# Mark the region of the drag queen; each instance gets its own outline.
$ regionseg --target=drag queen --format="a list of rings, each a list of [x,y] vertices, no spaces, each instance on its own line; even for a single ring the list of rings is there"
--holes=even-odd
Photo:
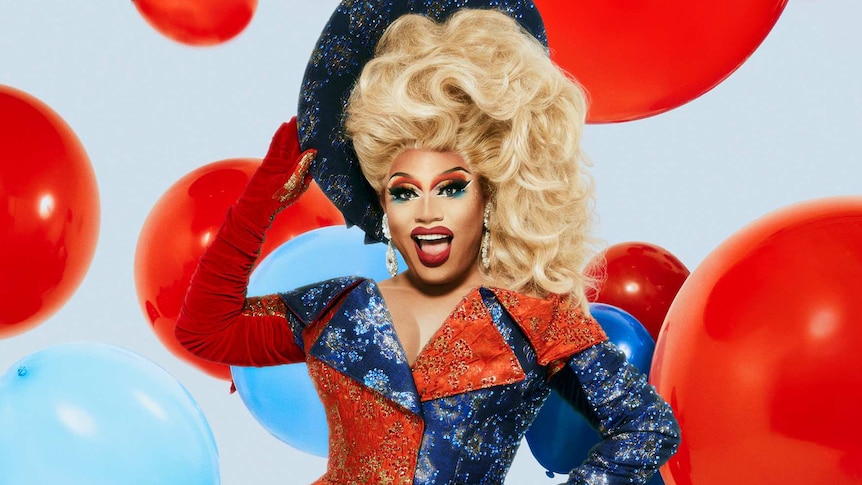
[[[327,413],[330,461],[318,484],[502,484],[522,437],[553,388],[595,425],[603,440],[567,478],[571,484],[643,484],[675,452],[680,432],[670,408],[589,316],[582,267],[590,257],[590,208],[593,195],[579,145],[586,112],[583,90],[549,61],[539,16],[529,2],[442,2],[384,2],[372,13],[360,2],[342,2],[327,26],[307,70],[299,118],[281,126],[262,165],[232,209],[195,272],[177,326],[177,338],[188,350],[203,358],[230,365],[263,366],[305,361]],[[393,277],[380,282],[348,276],[273,295],[247,299],[245,291],[271,217],[301,196],[312,176],[353,224],[388,245],[387,265]],[[395,249],[402,254],[407,267],[398,269]],[[344,92],[334,98],[326,89]]]

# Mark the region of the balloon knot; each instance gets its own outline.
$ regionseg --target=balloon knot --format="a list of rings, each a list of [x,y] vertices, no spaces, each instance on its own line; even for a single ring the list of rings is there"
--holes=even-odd
[[[550,471],[546,471],[546,476],[549,478],[553,478],[554,476],[554,472]]]
[[[22,377],[26,375],[28,372],[26,367],[24,366],[22,366],[17,369],[17,374]]]

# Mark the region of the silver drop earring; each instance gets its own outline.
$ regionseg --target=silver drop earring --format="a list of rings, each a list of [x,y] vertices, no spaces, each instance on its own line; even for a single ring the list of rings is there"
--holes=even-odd
[[[483,230],[480,249],[481,267],[487,271],[490,265],[489,251],[490,241],[489,219],[491,206],[489,202],[485,207],[483,218]]]
[[[384,236],[387,240],[386,263],[387,269],[391,277],[397,276],[398,271],[398,263],[394,245],[391,236],[389,228],[387,215],[385,213],[382,218],[382,231]]]

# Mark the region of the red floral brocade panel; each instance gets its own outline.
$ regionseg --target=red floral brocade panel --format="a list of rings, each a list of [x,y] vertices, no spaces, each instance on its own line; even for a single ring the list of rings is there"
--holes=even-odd
[[[345,484],[357,484],[409,485],[413,483],[417,457],[424,429],[424,425],[420,417],[405,411],[395,403],[314,358],[308,358],[308,372],[316,385],[326,411],[330,436],[328,470],[314,485]]]
[[[502,305],[524,332],[536,351],[538,362],[542,365],[547,365],[568,357],[589,347],[607,340],[607,336],[598,322],[590,316],[585,314],[579,305],[566,298],[552,294],[545,299],[533,298],[508,290],[493,288],[495,294]]]
[[[449,316],[419,355],[412,367],[412,374],[422,402],[494,386],[514,383],[524,379],[525,374],[514,353],[496,328],[478,290],[475,290],[466,296]]]

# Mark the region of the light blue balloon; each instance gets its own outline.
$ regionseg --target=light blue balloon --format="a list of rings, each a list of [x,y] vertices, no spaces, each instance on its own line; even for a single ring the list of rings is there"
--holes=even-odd
[[[330,226],[303,233],[284,243],[262,260],[251,275],[248,291],[250,297],[284,292],[313,283],[342,276],[360,276],[378,281],[389,277],[385,263],[386,246],[382,244],[364,244],[364,232],[357,227]],[[231,366],[231,376],[245,406],[259,423],[276,438],[295,448],[314,455],[326,457],[328,449],[328,430],[324,410],[304,363],[259,368]],[[406,266],[399,254],[399,264],[402,269]]]
[[[317,456],[326,457],[328,450],[328,429],[324,409],[307,371],[307,366],[303,363],[255,368],[231,366],[231,374],[236,388],[245,406],[256,420],[272,435],[294,448]]]
[[[148,359],[122,348],[96,343],[82,342],[55,346],[29,355],[12,366],[0,379],[0,484],[129,485],[211,485],[220,483],[218,453],[214,437],[202,412],[190,394],[174,377]]]
[[[328,279],[346,276],[360,276],[378,281],[389,278],[385,262],[386,247],[383,243],[364,244],[365,233],[356,226],[349,228],[342,226],[328,226],[303,233],[285,242],[260,262],[251,275],[247,295],[254,296],[284,292],[303,286]],[[403,270],[407,266],[399,253],[399,267]]]

